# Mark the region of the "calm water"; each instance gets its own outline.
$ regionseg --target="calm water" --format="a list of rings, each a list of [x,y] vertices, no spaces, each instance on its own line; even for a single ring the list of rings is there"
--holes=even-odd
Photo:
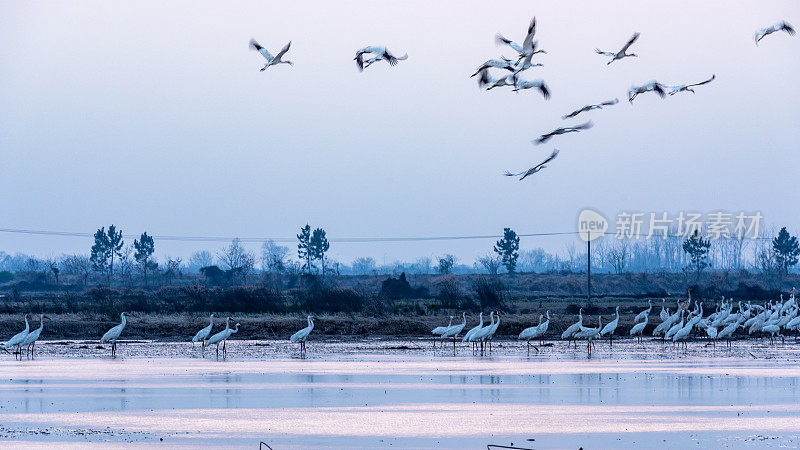
[[[186,344],[138,343],[120,345],[121,358],[111,360],[93,345],[83,350],[78,342],[42,345],[43,355],[34,360],[16,361],[9,357],[0,358],[0,445],[29,446],[59,444],[111,446],[132,441],[141,446],[208,446],[256,448],[261,440],[276,449],[317,447],[484,448],[490,443],[533,448],[618,448],[753,447],[796,446],[800,445],[800,347],[793,343],[775,346],[738,342],[733,350],[707,348],[696,342],[686,352],[656,343],[615,342],[613,351],[602,342],[589,360],[583,352],[558,343],[528,357],[523,346],[500,342],[491,356],[473,356],[468,349],[432,351],[425,342],[361,342],[351,343],[312,343],[305,359],[299,358],[294,348],[278,342],[234,342],[229,348],[229,358],[221,361]]]

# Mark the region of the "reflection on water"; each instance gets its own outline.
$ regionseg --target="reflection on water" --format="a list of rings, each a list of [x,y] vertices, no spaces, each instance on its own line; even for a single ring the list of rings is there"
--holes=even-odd
[[[625,446],[634,447],[656,436],[681,430],[716,436],[710,445],[716,446],[735,429],[752,436],[754,428],[783,433],[800,427],[800,371],[792,358],[761,360],[731,357],[716,359],[697,357],[664,360],[600,359],[527,358],[500,352],[491,358],[445,356],[433,354],[365,354],[332,352],[303,360],[291,356],[221,361],[192,358],[143,358],[95,359],[41,358],[34,361],[15,362],[0,360],[0,418],[28,429],[30,421],[57,426],[126,428],[152,434],[155,430],[174,430],[196,445],[227,441],[215,424],[221,420],[240,436],[271,437],[283,446],[301,443],[311,446],[338,441],[345,448],[359,443],[370,446],[473,446],[488,442],[457,440],[497,436],[528,436],[532,433],[550,433],[563,437],[597,433],[626,434]],[[623,444],[615,440],[600,446],[613,447]],[[694,441],[681,441],[677,447],[698,444]],[[573,437],[576,446],[587,444]]]
[[[28,378],[23,371],[15,377],[0,380],[0,410],[7,412],[121,411],[177,408],[182,409],[288,408],[436,403],[451,404],[493,403],[543,405],[681,405],[690,403],[710,405],[794,403],[800,401],[799,376],[783,376],[775,369],[775,376],[736,374],[709,374],[700,368],[692,375],[684,365],[671,371],[662,367],[652,373],[595,371],[583,373],[542,373],[543,363],[508,360],[470,361],[469,365],[477,374],[469,374],[459,361],[439,362],[433,374],[417,375],[403,362],[385,361],[380,366],[395,365],[396,374],[370,373],[368,364],[363,373],[337,373],[336,366],[348,367],[346,362],[326,361],[310,374],[299,360],[272,361],[258,372],[229,372],[222,368],[205,369],[194,360],[158,359],[145,360],[127,359],[122,366],[113,366],[118,373],[111,379],[87,377],[53,378]],[[152,376],[140,373],[136,365],[188,366],[191,370],[177,370],[169,376]],[[102,360],[85,360],[82,365],[96,365],[100,374],[109,362]],[[507,365],[522,371],[527,364],[535,373],[502,373]],[[36,366],[46,370],[47,361],[39,361]],[[51,360],[52,364],[64,364],[69,361]],[[757,369],[752,362],[747,370]],[[554,370],[559,365],[550,361]]]

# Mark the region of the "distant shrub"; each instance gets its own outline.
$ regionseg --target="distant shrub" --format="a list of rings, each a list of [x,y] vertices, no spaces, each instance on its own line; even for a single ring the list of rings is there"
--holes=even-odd
[[[475,294],[480,306],[481,311],[490,309],[495,310],[504,310],[505,308],[502,291],[503,291],[503,286],[499,281],[482,278],[474,284]]]
[[[460,281],[454,275],[444,275],[433,282],[438,291],[436,297],[440,300],[441,308],[461,308],[461,304],[464,298],[464,290]]]
[[[364,297],[357,291],[351,288],[332,287],[334,288],[323,288],[312,290],[302,290],[299,292],[300,296],[300,302],[304,310],[318,312],[353,312],[360,311],[364,308],[365,301]]]
[[[381,283],[381,295],[391,299],[416,298],[422,298],[427,296],[427,290],[424,288],[413,288],[407,280],[406,277],[405,272],[402,272],[398,278],[389,277]]]
[[[8,271],[0,271],[0,283],[3,283],[11,281],[14,279],[14,274]]]

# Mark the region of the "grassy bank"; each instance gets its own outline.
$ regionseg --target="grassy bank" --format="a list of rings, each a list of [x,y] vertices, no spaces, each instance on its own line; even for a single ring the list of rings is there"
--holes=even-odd
[[[539,314],[550,311],[551,316],[548,337],[558,337],[565,328],[576,321],[577,308],[584,307],[584,324],[596,327],[599,315],[603,315],[603,324],[612,319],[615,306],[620,305],[621,316],[617,335],[626,335],[633,324],[633,317],[648,305],[646,300],[636,299],[613,298],[597,300],[590,305],[585,304],[585,299],[551,299],[543,302],[542,307],[533,307],[531,311],[502,314],[497,336],[517,336],[522,329],[538,323]],[[390,314],[378,316],[367,316],[356,313],[316,314],[314,339],[320,339],[349,336],[372,337],[413,337],[430,336],[430,330],[437,326],[447,325],[450,314],[454,315],[454,323],[461,323],[460,311],[453,310],[423,315]],[[201,328],[208,324],[208,315],[204,313],[134,313],[129,316],[124,339],[150,339],[172,341],[187,341]],[[226,315],[231,315],[241,326],[235,339],[284,339],[306,325],[305,315],[300,313],[286,314],[230,313],[220,312],[215,320],[215,331],[223,329]],[[88,313],[50,313],[41,339],[98,339],[105,331],[119,322],[119,317],[115,315]],[[21,330],[24,326],[21,313],[0,315],[0,342]],[[661,303],[659,299],[653,309],[647,331],[656,326]],[[468,313],[466,330],[478,323],[478,313]],[[31,320],[31,329],[38,327],[38,315]],[[703,307],[713,312],[714,304],[709,302]],[[675,310],[675,302],[666,305]]]

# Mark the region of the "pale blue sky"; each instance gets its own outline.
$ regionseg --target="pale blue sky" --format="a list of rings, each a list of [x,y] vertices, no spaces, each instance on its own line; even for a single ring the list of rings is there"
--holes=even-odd
[[[797,178],[800,113],[800,38],[776,33],[754,46],[753,31],[783,19],[800,27],[799,1],[670,2],[670,9],[640,2],[315,1],[311,2],[0,2],[0,203],[0,227],[90,232],[112,222],[130,234],[292,237],[305,222],[328,229],[329,237],[427,236],[498,233],[507,225],[522,233],[574,230],[578,210],[589,206],[612,217],[618,211],[761,210],[767,222],[799,229]],[[528,70],[526,78],[544,77],[554,96],[547,103],[535,92],[479,91],[470,75],[483,60],[512,52],[493,43],[496,31],[518,40],[535,14],[545,67]],[[489,249],[490,241],[331,245],[332,256],[345,262],[363,254],[390,261],[451,252],[468,261]],[[0,250],[46,256],[89,249],[88,239],[0,234]],[[529,139],[564,123],[559,117],[582,105],[617,97],[621,104],[589,115],[596,127],[581,134],[556,137],[551,144],[533,147]],[[628,86],[654,79],[672,85],[704,80],[713,73],[718,77],[711,85],[665,100],[643,95],[631,106],[624,99]],[[357,47],[380,43],[410,58],[393,69],[380,63],[359,74],[352,59]],[[252,36],[273,52],[292,39],[288,58],[296,63],[260,72],[261,56],[246,47]],[[506,169],[519,170],[547,155],[555,145],[562,153],[547,169],[523,183],[499,175]],[[641,56],[607,65],[593,48],[617,50],[637,30],[642,35],[632,50]],[[220,244],[157,242],[158,254],[186,256],[195,249],[215,250]],[[563,247],[564,241],[529,240],[522,247]]]

